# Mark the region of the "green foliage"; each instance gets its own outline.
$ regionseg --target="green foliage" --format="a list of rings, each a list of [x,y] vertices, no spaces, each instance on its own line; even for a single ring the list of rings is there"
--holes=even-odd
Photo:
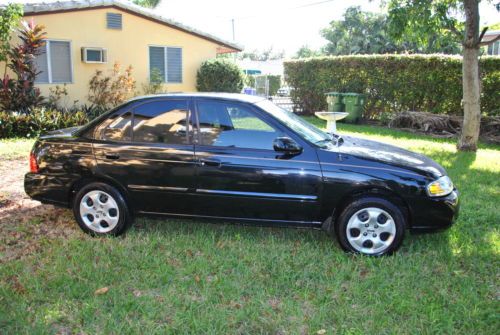
[[[244,80],[243,78],[244,86],[247,87],[255,87],[256,81],[256,79],[254,75],[252,75],[244,74]]]
[[[284,50],[279,51],[275,52],[272,46],[266,49],[260,50],[255,49],[255,50],[243,52],[238,55],[238,58],[243,60],[244,59],[248,59],[254,61],[261,61],[276,60],[283,59],[285,55],[285,54]]]
[[[299,49],[296,53],[292,58],[297,59],[304,58],[308,58],[320,56],[323,54],[322,51],[318,50],[314,50],[309,47],[310,46],[304,45],[303,46],[299,48]]]
[[[366,106],[365,117],[372,118],[379,118],[385,113],[392,113],[405,110],[426,111],[435,113],[462,114],[461,100],[462,96],[462,66],[460,57],[439,55],[367,55],[365,56],[345,56],[317,58],[285,62],[285,73],[288,83],[292,88],[292,99],[308,112],[327,109],[324,93],[330,91],[365,93],[368,97]],[[500,115],[498,104],[500,100],[500,59],[496,57],[483,57],[480,64],[483,87],[482,112],[487,115]]]
[[[155,8],[160,4],[161,0],[133,0],[132,2],[137,5],[147,8]]]
[[[35,58],[42,53],[42,48],[45,44],[45,37],[44,26],[40,25],[36,25],[33,21],[29,22],[23,21],[19,35],[20,43],[12,48],[8,51],[8,67],[14,74],[16,78],[10,78],[8,74],[5,74],[3,80],[0,81],[0,107],[5,110],[10,111],[27,112],[32,108],[41,104],[43,100],[39,90],[34,84],[36,77],[39,73],[36,68]]]
[[[0,7],[0,62],[6,62],[7,60],[8,53],[10,49],[10,44],[12,33],[23,15],[23,8],[22,4],[9,4],[4,7]]]
[[[212,60],[205,61],[197,72],[197,83],[196,87],[199,92],[224,92],[239,93],[243,87],[243,72],[235,63],[222,59],[210,59]]]
[[[494,24],[491,24],[487,26],[489,30],[500,30],[500,22],[498,22]],[[500,3],[499,4],[500,6]]]
[[[160,70],[156,68],[153,68],[151,72],[151,77],[149,82],[145,84],[142,85],[142,88],[145,95],[157,94],[162,93],[166,93],[167,90],[164,83],[164,79],[161,74]]]
[[[390,35],[399,41],[408,41],[424,45],[430,45],[435,44],[438,48],[442,47],[451,41],[459,44],[463,38],[463,23],[457,19],[457,13],[463,12],[463,3],[459,0],[430,0],[410,1],[388,0],[388,28]]]
[[[329,27],[322,30],[322,36],[330,42],[324,48],[324,52],[329,55],[372,54],[395,53],[401,53],[405,52],[414,53],[443,53],[454,54],[459,53],[460,49],[459,45],[453,38],[441,32],[437,33],[426,39],[414,39],[412,31],[406,30],[402,30],[397,36],[389,34],[387,28],[389,21],[395,24],[396,22],[394,18],[390,21],[386,14],[377,14],[369,12],[363,12],[360,7],[349,7],[346,11],[342,20],[331,22]]]
[[[70,112],[62,112],[54,109],[38,108],[34,108],[29,114],[11,113],[0,111],[0,138],[25,137],[35,137],[45,132],[69,127],[82,125],[90,121],[89,115],[81,110]]]
[[[279,75],[268,75],[267,78],[269,81],[269,95],[272,96],[276,95],[276,94],[278,90],[281,86],[281,76]]]

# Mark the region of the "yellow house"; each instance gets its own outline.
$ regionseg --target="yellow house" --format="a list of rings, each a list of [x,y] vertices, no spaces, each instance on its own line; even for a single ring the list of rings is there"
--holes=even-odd
[[[130,65],[133,67],[133,76],[137,83],[137,88],[140,93],[142,84],[149,82],[152,72],[162,77],[168,91],[196,91],[196,73],[202,62],[221,53],[237,52],[243,50],[240,46],[157,15],[152,11],[121,0],[79,0],[24,5],[24,20],[34,19],[36,23],[44,25],[47,37],[44,53],[36,59],[37,69],[42,72],[37,77],[36,84],[44,96],[48,96],[50,87],[66,85],[69,101],[87,102],[89,80],[97,70],[110,71],[116,61],[124,68]]]

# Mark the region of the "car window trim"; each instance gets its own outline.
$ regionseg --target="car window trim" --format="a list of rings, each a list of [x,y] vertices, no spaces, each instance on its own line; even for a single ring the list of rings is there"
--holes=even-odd
[[[248,108],[251,112],[264,122],[269,125],[273,128],[287,135],[287,131],[288,129],[273,119],[266,116],[264,112],[257,108],[254,104],[237,101],[223,99],[193,98],[193,108],[196,121],[196,142],[194,142],[195,146],[199,147],[203,147],[209,149],[218,149],[241,150],[249,151],[266,152],[276,152],[272,149],[248,148],[233,146],[216,146],[212,145],[202,144],[201,139],[201,135],[199,131],[200,127],[198,114],[199,116],[198,102],[216,102],[225,103],[236,106],[240,106]]]
[[[145,104],[160,101],[186,101],[186,121],[187,135],[186,135],[188,142],[187,144],[182,144],[150,142],[138,142],[134,141],[134,132],[132,126],[131,133],[131,141],[114,141],[96,138],[98,125],[107,120],[112,113],[102,120],[95,128],[93,134],[94,139],[102,142],[106,142],[112,144],[122,144],[126,143],[133,144],[141,144],[148,143],[153,144],[176,145],[180,145],[189,146],[194,145],[193,139],[194,133],[191,128],[189,121],[190,114],[192,113],[192,106],[191,101],[192,99],[188,97],[184,98],[174,97],[176,98],[158,98],[148,99],[144,100],[137,104],[133,104],[128,108],[124,110],[116,116],[120,116],[130,111],[132,115],[131,121],[133,126],[135,115],[135,109]]]

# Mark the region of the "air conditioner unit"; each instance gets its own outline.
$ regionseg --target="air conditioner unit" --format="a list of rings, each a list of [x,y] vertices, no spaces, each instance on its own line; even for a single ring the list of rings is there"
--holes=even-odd
[[[107,61],[107,50],[103,48],[89,47],[83,47],[82,46],[81,51],[82,62],[87,63],[106,63]]]

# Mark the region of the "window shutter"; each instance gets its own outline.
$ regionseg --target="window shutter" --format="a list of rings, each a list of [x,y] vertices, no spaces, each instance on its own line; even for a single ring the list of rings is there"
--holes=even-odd
[[[35,58],[35,66],[37,70],[37,72],[40,72],[36,77],[35,83],[48,83],[49,81],[49,73],[46,48],[47,48],[48,42],[46,42],[42,49],[42,53]]]
[[[71,66],[71,56],[70,43],[62,41],[50,41],[49,45],[50,49],[50,60],[52,79],[52,83],[66,83],[72,81]]]
[[[106,13],[107,24],[107,28],[110,29],[114,29],[121,30],[122,28],[122,14],[116,13]]]
[[[158,73],[161,77],[162,78],[162,82],[164,82],[165,74],[165,48],[161,47],[149,47],[150,69],[150,82],[153,77],[153,70],[156,69]]]
[[[172,83],[182,83],[182,49],[180,48],[167,47],[167,82]]]

